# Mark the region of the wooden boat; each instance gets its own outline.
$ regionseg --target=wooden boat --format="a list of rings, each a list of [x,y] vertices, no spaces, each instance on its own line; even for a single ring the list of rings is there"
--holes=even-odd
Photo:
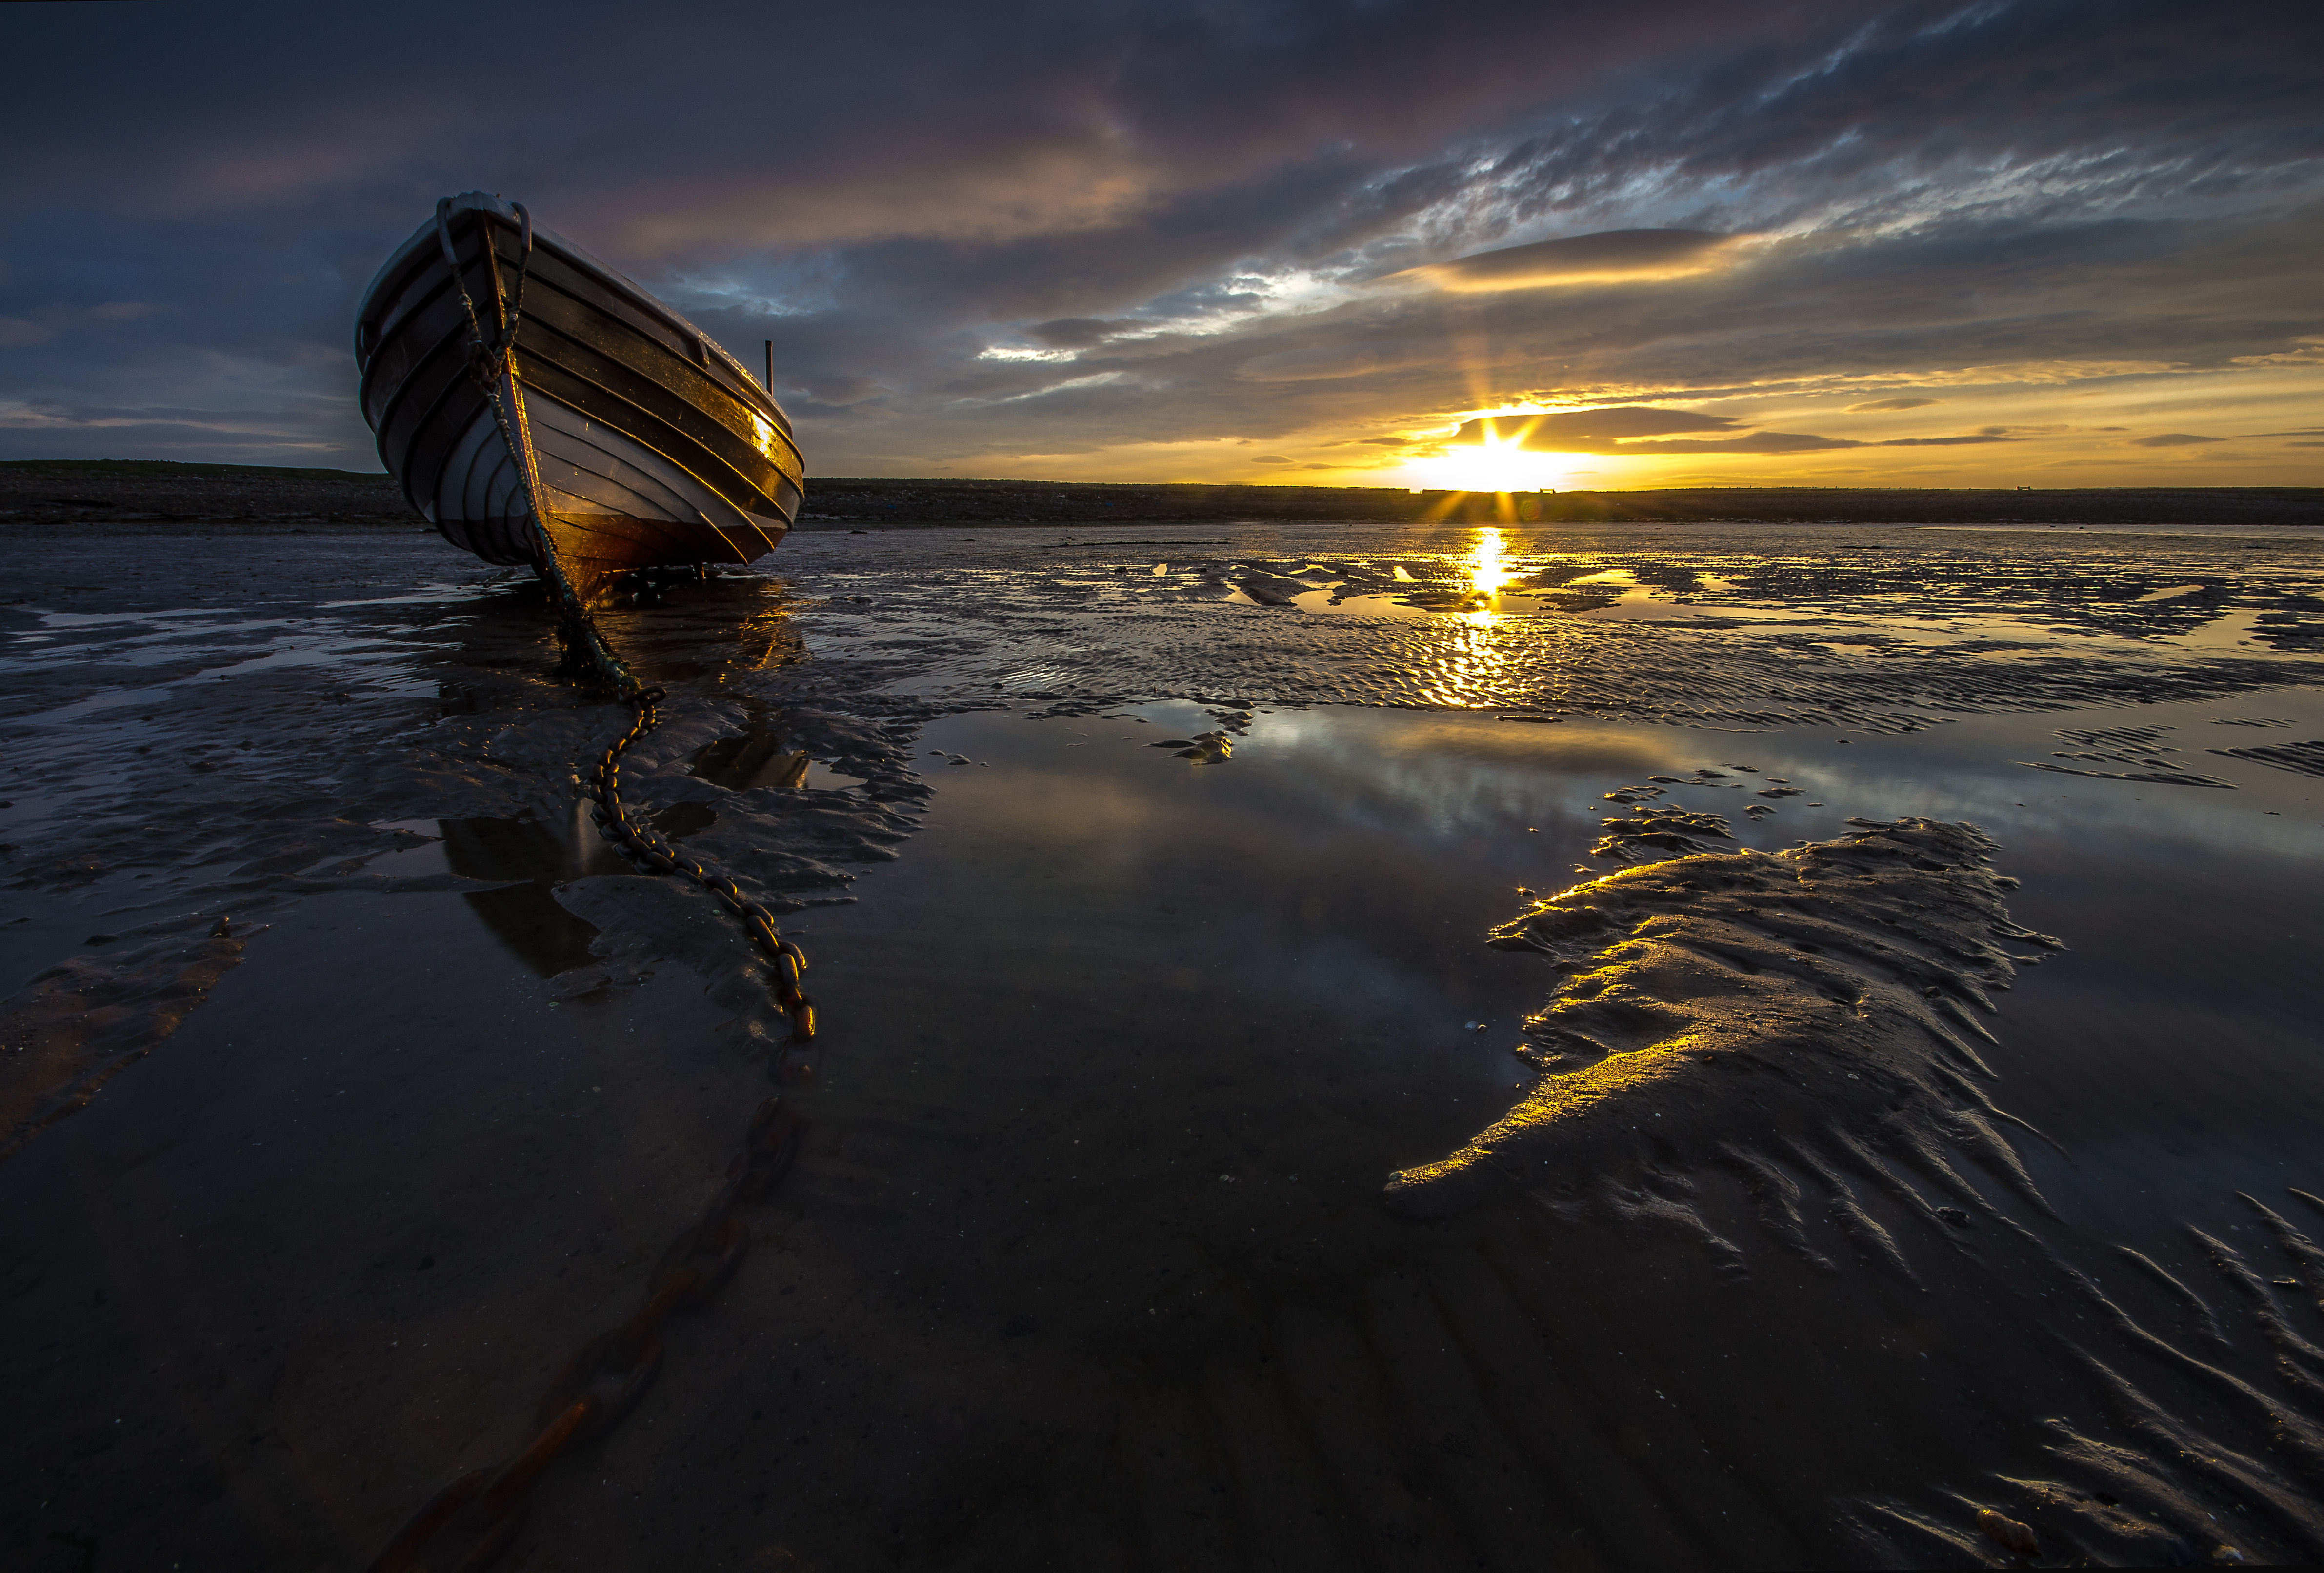
[[[631,569],[752,561],[775,547],[798,516],[804,468],[787,416],[747,370],[680,315],[575,244],[531,225],[522,207],[489,194],[452,197],[382,267],[366,291],[355,327],[361,406],[385,465],[414,507],[450,542],[493,564],[542,564],[527,497],[529,467],[538,472],[530,488],[560,564],[576,584]],[[476,340],[501,336],[515,317],[510,355],[492,356]]]

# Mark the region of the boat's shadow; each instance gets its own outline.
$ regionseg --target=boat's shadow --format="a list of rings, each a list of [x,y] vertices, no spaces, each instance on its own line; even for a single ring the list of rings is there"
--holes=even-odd
[[[607,641],[643,683],[669,688],[798,664],[807,658],[804,642],[792,621],[798,597],[785,580],[770,575],[736,574],[707,579],[624,576],[588,587],[592,618]],[[547,688],[576,688],[552,599],[543,584],[516,577],[465,604],[450,642],[437,647],[431,673],[445,713],[537,706],[550,696]]]

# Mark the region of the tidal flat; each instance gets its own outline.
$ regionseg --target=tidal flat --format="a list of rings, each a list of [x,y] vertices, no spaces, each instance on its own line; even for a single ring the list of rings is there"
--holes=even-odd
[[[2324,1036],[2315,1007],[2324,887],[2324,529],[1978,530],[1916,526],[1185,524],[800,533],[749,573],[650,589],[601,613],[607,637],[670,698],[623,773],[630,806],[785,915],[825,1024],[811,1060],[770,1078],[783,1027],[739,935],[699,890],[641,874],[594,836],[576,775],[627,720],[560,680],[551,614],[527,579],[475,566],[419,529],[317,522],[5,526],[0,1237],[2,1561],[22,1568],[361,1566],[446,1481],[517,1453],[567,1357],[634,1310],[657,1257],[717,1189],[745,1119],[775,1090],[808,1122],[794,1169],[751,1213],[752,1248],[715,1299],[670,1320],[658,1376],[621,1424],[549,1470],[503,1568],[1840,1568],[2324,1559]]]

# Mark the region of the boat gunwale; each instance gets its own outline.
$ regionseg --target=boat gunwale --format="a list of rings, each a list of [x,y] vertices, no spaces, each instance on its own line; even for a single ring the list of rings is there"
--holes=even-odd
[[[659,375],[653,368],[639,365],[622,357],[613,345],[593,344],[549,313],[537,313],[528,308],[527,319],[537,317],[569,342],[575,343],[678,397],[689,407],[709,416],[718,428],[741,441],[779,474],[791,479],[791,467],[751,441],[756,430],[747,434],[741,427],[722,418],[724,411],[710,408],[671,378]],[[758,419],[760,412],[749,401],[736,398],[726,383],[682,353],[648,336],[646,339],[674,357],[685,374],[742,409],[746,419]],[[551,275],[545,275],[542,281],[560,299],[580,308],[579,326],[612,316],[596,302],[563,285]],[[797,463],[802,479],[805,462],[789,430],[777,428],[783,446]],[[521,325],[517,349],[526,349]]]
[[[580,245],[543,225],[531,228],[535,250],[544,249],[649,321],[632,324],[659,341],[654,327],[674,332],[679,342],[659,341],[683,360],[696,363],[684,346],[690,341],[722,362],[736,381],[727,391],[772,419],[795,446],[797,441],[788,415],[737,357],[678,311]],[[417,229],[377,271],[360,299],[355,331],[357,363],[367,372],[369,361],[403,315],[389,309],[374,317],[383,289],[392,283],[400,294],[431,270],[444,267],[445,281],[432,290],[448,289],[450,270],[443,265],[434,219]],[[466,212],[480,216],[475,230],[491,237],[496,252],[502,234],[521,245],[519,222],[512,204],[473,190],[452,198],[447,222]],[[364,333],[368,325],[376,336],[371,354],[364,352]],[[502,253],[499,259],[505,267],[517,267],[521,256]],[[462,258],[464,269],[483,262],[481,245],[474,258]],[[459,248],[458,226],[453,225],[456,253]],[[400,277],[408,265],[412,277]]]
[[[549,266],[529,275],[578,308],[583,319],[607,319],[630,330],[629,336],[609,335],[607,344],[592,344],[567,327],[563,335],[615,362],[636,376],[666,388],[706,414],[728,432],[748,443],[770,409],[777,419],[772,424],[792,462],[788,465],[757,446],[755,450],[796,486],[804,482],[804,459],[787,418],[746,375],[739,373],[748,397],[689,349],[693,343],[671,344],[658,329],[663,327],[633,309],[634,302],[605,292],[602,281],[585,272],[563,274],[565,260],[549,253]],[[380,329],[361,371],[365,392],[373,381],[372,367],[391,345],[425,328],[415,322],[448,315],[443,339],[460,340],[466,311],[451,312],[453,275],[448,268],[425,263],[402,284],[402,292]],[[713,406],[661,369],[638,363],[639,357],[622,355],[612,341],[641,341],[658,345],[682,370],[681,376],[723,396],[728,404]],[[408,359],[404,373],[383,400],[373,428],[376,431],[392,421],[402,385],[447,346],[441,339]],[[462,274],[483,268],[482,247],[460,260]],[[488,275],[468,280],[472,296],[490,291]],[[752,428],[729,418],[737,405]],[[517,259],[503,253],[498,260],[513,269]],[[728,370],[733,359],[720,352]]]
[[[746,402],[760,404],[790,433],[790,418],[742,361],[675,308],[594,252],[543,225],[532,225],[534,250],[548,246],[573,267],[676,334],[682,342],[697,342],[722,361],[749,394]],[[433,217],[392,253],[363,290],[363,304],[355,308],[355,360],[363,363],[363,330],[382,288],[407,262],[426,268],[425,253],[438,243]],[[462,190],[443,216],[448,221],[461,214],[480,214],[479,230],[516,238],[521,233],[514,203],[483,190]],[[502,262],[513,266],[519,259],[502,254]],[[682,354],[681,344],[670,344]],[[383,336],[387,323],[378,323]]]

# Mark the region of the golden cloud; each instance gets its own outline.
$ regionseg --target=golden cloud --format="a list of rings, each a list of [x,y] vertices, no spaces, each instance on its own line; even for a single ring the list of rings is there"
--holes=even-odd
[[[1755,236],[1687,230],[1626,230],[1597,233],[1493,250],[1447,262],[1427,264],[1387,276],[1381,283],[1416,283],[1453,292],[1481,292],[1612,282],[1647,281],[1692,276],[1731,265]]]

